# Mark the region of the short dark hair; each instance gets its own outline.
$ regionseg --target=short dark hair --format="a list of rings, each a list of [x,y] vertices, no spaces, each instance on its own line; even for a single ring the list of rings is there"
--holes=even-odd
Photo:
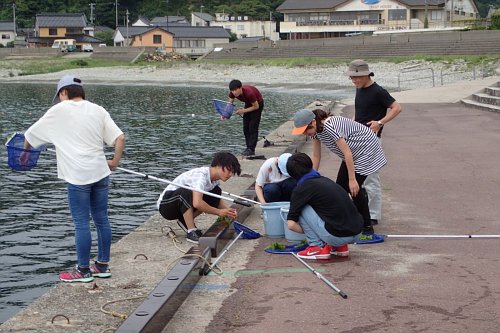
[[[233,80],[229,83],[229,90],[232,91],[236,90],[237,89],[242,87],[242,84],[240,80],[235,80],[237,79]]]
[[[230,170],[233,174],[237,174],[239,176],[241,173],[241,168],[240,164],[237,159],[232,153],[224,151],[219,152],[215,153],[211,163],[211,167],[216,167],[220,166],[221,167],[225,170],[226,169]]]
[[[296,153],[289,157],[286,166],[288,172],[291,177],[297,180],[301,178],[304,175],[311,171],[313,164],[311,158],[307,154],[299,152],[300,153]]]
[[[78,85],[68,85],[70,86],[63,87],[59,92],[63,90],[65,90],[67,91],[68,99],[71,99],[80,97],[84,99],[85,99],[85,92],[82,86]]]

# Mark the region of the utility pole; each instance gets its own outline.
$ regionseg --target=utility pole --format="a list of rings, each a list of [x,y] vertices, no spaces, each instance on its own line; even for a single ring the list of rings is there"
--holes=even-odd
[[[16,22],[16,7],[15,3],[12,4],[13,10],[13,15],[14,31],[14,37],[18,36],[17,35]]]
[[[118,28],[118,2],[119,1],[115,0],[115,28]]]
[[[453,0],[451,0],[450,18],[450,27],[453,27],[453,23],[454,7]]]
[[[127,48],[130,44],[129,37],[129,12],[127,8],[126,15],[126,25],[127,41],[127,46],[126,44]]]
[[[90,18],[91,24],[93,27],[94,25],[94,8],[96,4],[95,3],[91,3],[90,5],[89,3],[91,10]]]
[[[427,0],[425,0],[425,13],[424,24],[424,28],[428,28],[428,7]]]
[[[166,0],[166,16],[167,14],[166,19],[166,26],[167,32],[169,28],[168,15],[168,6],[169,2],[170,1]]]
[[[270,10],[269,14],[270,26],[269,39],[272,40],[272,29],[273,31],[272,26],[272,13]]]

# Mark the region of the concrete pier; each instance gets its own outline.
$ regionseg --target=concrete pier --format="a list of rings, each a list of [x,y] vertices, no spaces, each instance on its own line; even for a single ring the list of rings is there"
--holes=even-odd
[[[494,333],[500,324],[497,298],[500,293],[499,239],[408,239],[388,238],[381,244],[350,246],[350,256],[345,259],[333,259],[327,262],[307,262],[350,296],[344,301],[291,255],[271,255],[262,250],[276,240],[263,237],[256,240],[238,240],[220,263],[221,274],[210,273],[200,279],[163,332],[252,332],[275,331],[322,332],[326,330],[337,332],[485,331]],[[466,108],[456,102],[499,80],[499,77],[434,88],[392,94],[403,106],[402,114],[388,124],[384,132],[383,144],[389,163],[381,172],[383,187],[383,217],[375,232],[386,235],[407,234],[500,234],[500,210],[497,200],[500,176],[497,170],[500,159],[500,114]],[[112,279],[97,279],[91,284],[58,284],[24,310],[0,326],[0,332],[113,332],[156,286],[180,256],[190,248],[180,232],[180,244],[175,244],[165,233],[165,225],[177,228],[174,221],[166,221],[156,214],[112,247]],[[257,153],[267,157],[278,156],[292,144],[302,151],[310,153],[309,141],[298,142],[291,135],[292,122],[288,121],[266,138],[276,144],[264,149],[259,141]],[[223,190],[238,194],[252,184],[262,160],[241,160],[243,177],[236,177],[223,184]],[[320,172],[334,180],[340,159],[324,150]],[[259,208],[255,206],[244,223],[263,234],[264,230]],[[343,101],[333,110],[351,117],[352,101]],[[212,216],[202,216],[197,223],[204,230],[214,221]]]

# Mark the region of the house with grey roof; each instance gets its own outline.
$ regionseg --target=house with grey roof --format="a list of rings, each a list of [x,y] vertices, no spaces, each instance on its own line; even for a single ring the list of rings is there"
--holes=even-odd
[[[36,15],[35,26],[35,36],[30,38],[30,43],[35,43],[38,47],[47,46],[51,46],[56,39],[75,39],[77,47],[85,44],[98,44],[104,42],[100,39],[86,34],[84,30],[87,28],[87,20],[85,14],[81,13],[42,13]]]
[[[1,44],[5,47],[8,43],[13,42],[15,41],[16,33],[16,28],[14,22],[2,21],[0,21],[0,44]]]
[[[115,31],[113,36],[114,44],[118,46],[147,47],[154,47],[159,50],[184,54],[192,58],[196,58],[213,49],[215,44],[225,43],[229,43],[230,34],[224,29],[220,27],[173,26],[151,26],[147,27],[137,26],[132,26],[128,27],[120,26]]]
[[[215,19],[213,16],[207,13],[197,12],[192,12],[191,15],[191,25],[194,26],[211,26],[211,21],[212,23]]]
[[[473,23],[478,16],[478,9],[475,0],[311,0],[307,1],[297,0],[287,0],[276,9],[284,15],[284,21],[280,25],[280,33],[287,39],[302,39],[339,37],[360,34],[378,34],[386,32],[439,31],[453,29],[462,29]]]
[[[189,26],[191,25],[189,21],[183,16],[167,16],[163,17],[155,17],[150,21],[150,25],[153,26],[169,26],[167,27],[174,26]]]
[[[150,26],[151,24],[150,20],[147,17],[140,15],[136,21],[136,22],[133,23],[132,26]]]

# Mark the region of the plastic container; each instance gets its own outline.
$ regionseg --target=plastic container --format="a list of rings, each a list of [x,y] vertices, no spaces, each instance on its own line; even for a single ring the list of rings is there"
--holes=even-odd
[[[24,144],[25,138],[23,133],[16,132],[7,142],[6,144],[8,156],[8,166],[14,170],[21,171],[27,171],[32,169],[36,167],[39,156],[42,151],[46,150],[45,145],[32,149],[24,149]]]
[[[284,235],[286,240],[290,242],[300,242],[306,239],[306,238],[305,234],[299,233],[293,231],[288,229],[287,215],[288,215],[289,210],[289,206],[285,207],[282,207],[280,210],[281,219],[282,219],[284,227]]]
[[[289,207],[290,202],[272,202],[270,203],[266,203],[261,205],[262,214],[266,236],[270,238],[280,238],[284,236],[285,232],[284,227],[281,216],[280,211],[282,207]]]

